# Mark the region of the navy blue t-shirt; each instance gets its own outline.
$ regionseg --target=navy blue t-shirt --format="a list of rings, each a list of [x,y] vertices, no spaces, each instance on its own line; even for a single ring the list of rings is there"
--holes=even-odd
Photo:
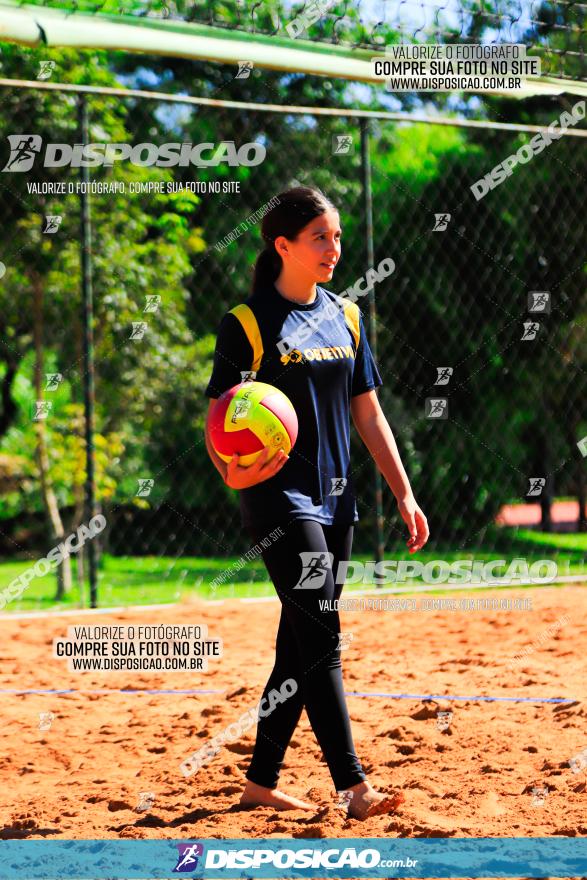
[[[223,316],[218,329],[213,369],[205,394],[213,399],[243,380],[241,374],[252,369],[255,356],[262,350],[261,362],[254,378],[279,388],[289,398],[297,413],[299,426],[297,440],[285,465],[271,478],[239,492],[243,526],[257,528],[297,519],[310,519],[325,524],[353,524],[358,518],[350,467],[350,399],[381,385],[382,381],[368,343],[360,310],[351,305],[359,319],[355,325],[360,334],[357,347],[354,334],[345,317],[342,298],[317,286],[315,300],[308,304],[298,304],[283,297],[275,286],[249,297],[244,303],[254,312],[259,331],[253,347],[239,319],[229,311]],[[276,343],[303,329],[306,338],[285,354]]]

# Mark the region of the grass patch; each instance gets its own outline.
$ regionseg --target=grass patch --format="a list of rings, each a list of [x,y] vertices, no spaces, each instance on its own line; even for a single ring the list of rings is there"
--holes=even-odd
[[[105,554],[100,563],[98,582],[99,606],[106,607],[175,603],[183,597],[191,595],[206,599],[219,599],[274,596],[274,589],[260,556],[242,566],[242,557],[203,558],[195,557],[115,557]],[[551,559],[557,562],[559,575],[584,573],[586,582],[587,534],[544,533],[526,529],[497,530],[491,534],[491,546],[465,552],[436,546],[426,548],[414,557],[405,550],[386,554],[385,559],[419,561],[423,565],[434,560],[456,561],[466,559],[484,561],[504,559],[508,565],[514,558],[524,558],[529,566],[540,559]],[[80,588],[75,579],[75,565],[73,565],[74,585],[70,595],[63,601],[55,602],[56,580],[54,572],[32,580],[21,597],[8,603],[6,611],[26,611],[88,607],[88,586],[84,586],[84,600],[80,595]],[[30,567],[30,561],[0,563],[0,591]],[[375,584],[355,584],[346,582],[345,593],[369,588]],[[211,586],[214,579],[226,571],[232,572],[225,583],[215,587]],[[373,560],[369,554],[356,554],[352,559],[365,563]],[[416,587],[423,582],[421,578],[414,578],[409,582]],[[438,593],[446,592],[443,584],[439,584]]]

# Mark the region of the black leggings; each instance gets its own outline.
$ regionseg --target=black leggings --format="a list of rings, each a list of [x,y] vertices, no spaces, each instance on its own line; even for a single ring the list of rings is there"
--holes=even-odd
[[[304,707],[331,774],[336,790],[348,789],[366,778],[355,751],[344,693],[339,642],[340,624],[338,611],[320,609],[320,600],[340,598],[342,585],[334,582],[339,560],[350,560],[354,527],[350,525],[325,525],[309,520],[295,520],[281,527],[285,534],[275,539],[261,554],[281,602],[281,614],[277,636],[275,664],[264,690],[262,708],[272,704],[266,700],[271,690],[279,691],[285,679],[294,679],[299,687],[295,693],[277,704],[265,717],[259,717],[254,753],[246,775],[247,779],[269,788],[275,788],[286,750]],[[333,553],[332,568],[327,568],[324,583],[317,588],[306,589],[294,588],[302,575],[303,567],[299,553],[310,550],[312,554]],[[269,529],[262,531],[250,530],[257,543],[269,533]]]

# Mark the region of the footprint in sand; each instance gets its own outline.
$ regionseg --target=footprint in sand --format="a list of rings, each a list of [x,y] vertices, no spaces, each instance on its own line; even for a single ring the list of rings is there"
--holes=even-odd
[[[215,794],[233,795],[242,792],[242,786],[238,785],[226,785],[216,790]],[[214,794],[214,792],[211,793]]]
[[[457,833],[456,830],[450,830],[439,828],[430,827],[425,825],[414,826],[411,836],[415,838],[448,838]]]
[[[315,827],[309,827],[303,831],[292,833],[292,838],[295,839],[324,839],[330,836],[328,830],[320,826]]]
[[[127,803],[123,801],[112,800],[108,804],[108,811],[115,812],[123,810],[132,810],[132,807]]]
[[[507,808],[501,805],[498,795],[494,792],[490,792],[478,801],[478,810],[487,815],[496,817],[504,814],[508,812]]]
[[[413,829],[412,825],[399,821],[393,821],[384,829],[386,833],[393,833],[399,837],[408,837],[412,836]]]
[[[403,744],[396,747],[398,752],[403,755],[410,755],[414,754],[416,750],[415,746],[407,744]]]
[[[228,751],[241,755],[247,755],[252,754],[254,747],[252,743],[247,744],[245,743],[236,742],[236,743],[227,744],[225,747]]]
[[[223,714],[223,709],[214,705],[213,707],[206,707],[200,711],[201,716],[204,717],[215,716]]]
[[[401,740],[405,738],[407,732],[405,728],[401,727],[398,727],[382,733],[377,736],[382,737],[388,737],[392,739],[396,739]]]
[[[419,709],[409,717],[415,720],[426,720],[437,717],[439,706],[435,701],[430,700],[423,703],[420,709]]]
[[[19,831],[32,829],[37,827],[37,819],[27,812],[23,818],[14,820],[12,822],[12,830]]]

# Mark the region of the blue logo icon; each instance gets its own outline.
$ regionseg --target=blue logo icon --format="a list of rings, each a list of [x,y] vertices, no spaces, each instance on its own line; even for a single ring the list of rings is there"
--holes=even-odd
[[[197,843],[178,844],[178,851],[179,851],[177,863],[172,872],[186,873],[194,871],[198,863],[198,857],[203,855],[204,845]]]

